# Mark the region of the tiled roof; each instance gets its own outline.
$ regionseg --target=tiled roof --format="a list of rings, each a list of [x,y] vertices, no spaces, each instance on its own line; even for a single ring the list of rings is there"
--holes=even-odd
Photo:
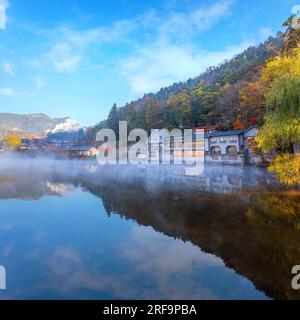
[[[225,131],[223,132],[216,132],[210,133],[205,135],[206,138],[213,137],[220,137],[227,136],[240,135],[244,133],[244,131]]]
[[[249,128],[244,130],[239,130],[223,131],[213,132],[205,134],[205,138],[216,137],[220,137],[238,135],[238,136],[245,133],[254,128],[257,128],[257,126],[253,126]],[[163,131],[159,131],[159,134],[155,135],[153,133],[152,138],[153,138],[164,137],[162,138],[168,137],[168,133],[166,133]],[[196,136],[196,134],[194,130],[192,134],[193,136],[194,139]],[[185,137],[189,137],[192,135],[188,135]],[[150,140],[151,136],[149,139]]]

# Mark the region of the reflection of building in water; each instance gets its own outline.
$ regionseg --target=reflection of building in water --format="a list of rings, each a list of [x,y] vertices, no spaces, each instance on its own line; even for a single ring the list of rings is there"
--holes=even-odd
[[[39,170],[30,168],[28,172],[22,167],[13,168],[0,173],[0,199],[18,198],[27,199],[38,199],[45,195],[65,195],[70,193],[74,190],[68,183],[77,180],[84,179],[94,180],[105,179],[135,181],[143,181],[147,182],[148,187],[153,186],[153,190],[162,187],[166,187],[172,190],[180,190],[187,191],[192,190],[204,192],[209,192],[225,194],[251,188],[254,186],[269,186],[276,185],[276,181],[274,177],[267,173],[265,169],[250,167],[226,166],[220,166],[206,165],[201,173],[196,176],[197,172],[189,172],[189,169],[193,171],[196,167],[185,165],[140,165],[136,166],[132,165],[107,165],[103,166],[93,165],[88,162],[70,162],[62,163],[53,161],[48,171],[46,166],[42,165]]]
[[[117,176],[119,180],[138,181],[146,181],[148,188],[152,185],[154,190],[163,186],[169,189],[178,190],[194,190],[204,192],[225,194],[240,191],[256,186],[276,185],[276,180],[263,169],[251,167],[221,166],[214,166],[208,165],[204,167],[204,171],[197,175],[191,175],[187,173],[188,166],[170,165],[155,165],[151,166],[146,165],[130,166],[125,167],[119,166],[110,166],[100,167],[96,175],[113,179]]]
[[[291,266],[299,264],[300,258],[300,243],[299,220],[300,204],[299,193],[277,189],[264,169],[223,166],[207,166],[202,176],[185,176],[183,166],[99,166],[96,171],[85,162],[62,166],[56,162],[48,169],[46,165],[39,171],[31,169],[15,169],[15,176],[10,178],[8,170],[0,175],[0,198],[8,197],[23,198],[24,194],[33,196],[37,193],[36,186],[40,189],[39,196],[53,193],[47,182],[51,183],[52,188],[61,184],[79,186],[99,198],[108,214],[116,214],[146,226],[150,226],[155,230],[168,236],[191,242],[202,250],[220,257],[228,267],[252,281],[257,289],[265,292],[268,296],[279,299],[300,299],[300,291],[291,290]]]

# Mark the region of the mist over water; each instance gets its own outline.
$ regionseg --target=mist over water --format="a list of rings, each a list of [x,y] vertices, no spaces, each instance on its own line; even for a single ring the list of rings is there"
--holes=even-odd
[[[12,156],[0,159],[0,264],[7,268],[7,291],[0,291],[0,298],[31,299],[71,298],[90,299],[158,299],[257,299],[280,298],[299,299],[299,293],[290,288],[290,267],[300,261],[300,237],[299,228],[300,196],[297,190],[288,190],[277,182],[275,178],[263,169],[251,167],[207,166],[201,176],[186,175],[185,166],[135,166],[113,165],[99,166],[97,162],[83,161],[68,161],[40,158],[34,160]]]
[[[11,170],[13,173],[23,175],[29,172],[37,177],[50,178],[55,178],[65,180],[71,180],[72,178],[83,179],[89,179],[95,182],[102,182],[112,180],[119,180],[128,183],[142,182],[147,183],[155,182],[155,188],[170,188],[175,190],[190,189],[197,191],[209,191],[209,188],[219,187],[220,192],[228,192],[241,191],[246,189],[261,188],[283,188],[278,182],[275,177],[268,173],[262,168],[234,166],[210,165],[205,165],[202,174],[197,172],[193,175],[193,166],[185,165],[100,165],[95,161],[80,161],[58,160],[41,157],[33,159],[15,155],[5,156],[0,158],[0,174],[2,175]],[[219,192],[217,188],[214,191]]]

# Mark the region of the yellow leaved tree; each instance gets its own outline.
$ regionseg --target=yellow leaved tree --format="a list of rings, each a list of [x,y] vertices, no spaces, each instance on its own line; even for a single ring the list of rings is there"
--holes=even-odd
[[[279,78],[284,77],[300,77],[300,45],[294,49],[290,55],[280,55],[268,61],[264,69],[263,68],[262,76],[263,80],[269,83]]]
[[[280,181],[285,184],[288,185],[294,185],[299,184],[300,180],[300,155],[296,154],[297,155],[289,154],[284,154],[282,155],[278,155],[272,163],[270,167],[269,166],[269,171],[275,173]]]
[[[14,150],[18,149],[21,145],[22,143],[19,137],[15,135],[10,135],[12,136],[8,136],[4,137],[3,142],[4,148],[10,150]]]
[[[268,62],[262,72],[262,79],[266,82],[265,100],[267,107],[267,113],[264,120],[264,124],[260,131],[256,140],[258,145],[261,150],[270,152],[275,150],[277,155],[271,164],[269,170],[277,175],[278,179],[283,183],[289,185],[295,185],[300,184],[300,156],[294,153],[294,145],[300,145],[300,45],[285,55],[279,55]]]

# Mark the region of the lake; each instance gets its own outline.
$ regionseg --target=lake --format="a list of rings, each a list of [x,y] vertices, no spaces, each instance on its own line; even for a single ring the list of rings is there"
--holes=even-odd
[[[300,299],[300,292],[291,288],[291,268],[300,263],[300,193],[281,187],[265,169],[233,167],[206,167],[202,176],[186,176],[180,166],[157,167],[99,166],[92,163],[36,160],[24,161],[0,161],[0,263],[6,270],[6,290],[0,290],[0,299]]]

